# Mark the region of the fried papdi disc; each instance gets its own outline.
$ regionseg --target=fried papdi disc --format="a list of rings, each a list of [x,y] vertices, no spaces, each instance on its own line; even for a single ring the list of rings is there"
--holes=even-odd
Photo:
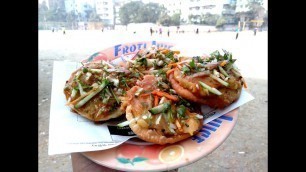
[[[133,132],[140,138],[145,141],[153,143],[162,145],[167,144],[172,144],[190,137],[192,136],[188,133],[180,134],[168,137],[165,136],[160,134],[153,129],[148,128],[144,128],[137,124],[137,123],[133,115],[132,110],[133,107],[130,104],[126,109],[126,118],[131,122],[129,125]],[[201,129],[203,125],[199,125],[199,126],[198,130],[193,134],[197,134],[200,129]],[[203,124],[203,120],[200,120],[200,124]]]
[[[175,78],[174,75],[174,71],[173,71],[167,75],[173,89],[182,97],[188,100],[198,103],[202,104],[207,105],[214,108],[223,108],[227,106],[228,106],[239,98],[241,93],[242,85],[242,81],[235,80],[234,77],[232,79],[234,83],[235,81],[238,87],[236,89],[225,87],[219,86],[218,90],[223,94],[219,96],[215,94],[211,93],[205,96],[200,95],[199,91],[193,93],[191,89],[184,88]],[[205,77],[207,78],[197,78],[197,80],[189,80],[187,81],[196,84],[195,81],[199,80],[207,84],[208,85],[216,85],[216,83],[209,83],[213,80],[208,80],[206,75]],[[199,85],[198,90],[201,89]],[[186,78],[180,78],[181,80]]]
[[[102,102],[101,98],[98,94],[89,100],[86,104],[79,108],[76,108],[73,106],[92,91],[88,91],[84,96],[81,96],[78,92],[77,95],[73,100],[69,100],[69,99],[71,95],[71,88],[70,90],[66,89],[64,89],[64,93],[67,101],[70,101],[66,104],[71,108],[71,110],[88,119],[92,121],[104,121],[109,120],[109,119],[118,117],[125,113],[125,111],[126,110],[118,108],[121,106],[117,106],[119,107],[112,110],[108,110],[101,113],[101,112],[98,111],[104,106],[105,106]],[[78,71],[82,71],[82,67],[72,73],[70,77],[66,82],[66,85],[75,86],[75,82],[74,79]],[[101,63],[89,63],[84,66],[90,69],[101,69]],[[87,83],[85,84],[92,85],[95,81],[94,82],[95,77],[90,77],[93,78],[90,80],[86,80],[82,79],[82,82]]]
[[[97,110],[92,114],[87,113],[81,110],[76,109],[72,104],[70,107],[73,111],[74,111],[78,113],[80,115],[92,121],[106,121],[113,118],[116,118],[124,114],[125,112],[126,111],[121,111],[123,110],[119,108],[111,112],[106,112],[99,114],[98,115],[98,110]]]
[[[197,103],[205,104],[206,102],[206,101],[200,98],[195,95],[190,91],[187,89],[186,89],[179,84],[174,78],[173,73],[170,73],[168,77],[172,87],[176,92],[178,94],[182,97],[188,100],[190,100]]]
[[[180,132],[173,135],[168,135],[162,132],[154,125],[150,127],[144,127],[137,123],[137,122],[142,115],[143,114],[153,107],[153,103],[152,96],[149,94],[158,87],[156,86],[157,80],[153,75],[146,75],[143,80],[138,82],[137,86],[132,87],[127,93],[125,100],[129,103],[122,102],[127,105],[126,110],[126,117],[129,122],[130,120],[130,127],[135,134],[140,138],[145,141],[157,144],[169,144],[177,142],[185,139],[190,137],[195,134],[200,130],[203,125],[203,119],[196,121],[199,123],[193,125],[196,129],[192,130],[193,133],[184,133]],[[135,93],[142,88],[144,93],[143,93],[136,97]],[[156,118],[156,113],[153,118]],[[190,114],[189,112],[188,110],[188,114]]]

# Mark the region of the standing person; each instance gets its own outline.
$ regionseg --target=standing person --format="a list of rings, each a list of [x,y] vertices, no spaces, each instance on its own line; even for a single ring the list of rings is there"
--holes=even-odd
[[[63,28],[63,33],[65,36],[66,31],[65,33],[65,28]]]
[[[159,34],[162,35],[162,28],[159,28]]]
[[[170,32],[169,28],[167,32],[168,38],[170,34]]]
[[[256,26],[254,29],[254,36],[256,36],[257,28]]]
[[[196,34],[200,33],[199,32],[199,28],[196,29]]]
[[[150,33],[152,37],[153,31],[152,27],[151,26],[150,29]]]
[[[239,35],[239,28],[237,28],[236,31],[236,41]]]

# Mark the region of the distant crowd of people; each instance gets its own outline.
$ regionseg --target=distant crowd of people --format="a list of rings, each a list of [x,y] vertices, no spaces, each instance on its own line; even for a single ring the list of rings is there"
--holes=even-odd
[[[162,35],[163,31],[162,27],[161,27],[157,30],[158,29],[154,30],[151,26],[150,28],[150,34],[152,37],[154,33],[159,33],[159,35]],[[235,31],[236,34],[235,39],[237,40],[239,36],[240,30],[240,29],[238,26]],[[185,33],[185,31],[178,26],[177,25],[176,33]],[[254,27],[253,32],[253,33],[255,37],[258,31],[258,27]],[[66,30],[63,26],[61,29],[64,36],[66,34]],[[58,31],[58,28],[54,27],[52,27],[52,32]],[[194,30],[195,34],[199,34],[199,28],[197,28]],[[168,28],[167,32],[167,36],[170,37],[170,29]],[[211,31],[212,30],[208,29],[207,33],[210,33]],[[101,31],[104,32],[104,27],[103,28],[102,26]],[[136,31],[132,32],[135,34],[136,34]]]
[[[236,29],[236,38],[235,36],[236,40],[237,40],[239,36],[240,29],[238,26]],[[255,37],[256,35],[256,34],[258,31],[258,27],[254,27],[253,31],[254,35]]]
[[[161,27],[157,30],[158,29],[154,30],[151,26],[150,29],[150,34],[152,37],[155,32],[157,34],[158,32],[160,36],[161,34],[162,36],[163,30]],[[185,31],[178,26],[176,32],[177,33],[185,33]],[[197,28],[194,30],[195,34],[199,34],[199,28]],[[167,32],[167,36],[170,37],[170,29],[168,29]],[[210,33],[211,32],[210,29],[206,32]]]

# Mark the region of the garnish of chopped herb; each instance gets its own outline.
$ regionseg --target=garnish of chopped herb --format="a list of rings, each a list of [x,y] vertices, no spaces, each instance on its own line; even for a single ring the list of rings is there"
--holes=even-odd
[[[136,72],[135,71],[132,75],[132,77],[134,77],[139,78],[140,76],[140,74]]]
[[[211,57],[209,57],[213,59],[211,60],[216,59],[218,60],[216,61],[220,61],[224,59],[223,58],[219,51],[217,50],[210,54]]]
[[[200,56],[196,56],[194,57],[198,63],[203,63],[203,61],[201,57]]]
[[[174,56],[174,52],[173,51],[169,51],[165,56],[167,57],[165,58],[168,58],[174,61],[175,61]]]
[[[119,99],[113,91],[112,88],[109,87],[109,89],[111,93],[114,97],[117,103],[118,103],[119,105],[120,101]]]
[[[84,72],[82,73],[87,73],[88,72],[88,68],[84,67],[82,71]]]
[[[185,112],[186,114],[186,107],[184,105],[180,105],[177,109],[177,114],[178,116],[176,117],[184,119],[186,118]]]
[[[191,106],[190,102],[189,102],[181,97],[182,96],[179,96],[179,100],[177,104],[178,105],[183,105],[189,107]]]
[[[194,59],[192,59],[192,60],[189,64],[191,68],[192,69],[196,69],[196,67]]]
[[[182,67],[182,70],[183,74],[187,74],[190,73],[190,68],[185,65]]]
[[[157,61],[155,61],[157,60],[153,61],[153,68],[156,69],[160,67],[157,65]]]
[[[120,85],[121,84],[129,88],[128,84],[126,83],[130,80],[128,78],[122,77],[120,81]]]
[[[119,104],[115,102],[115,104],[114,102],[110,108],[109,112],[112,112],[116,110]]]
[[[166,80],[166,72],[162,69],[158,70],[158,71],[156,75],[160,77],[164,80]]]
[[[110,98],[110,97],[111,96],[107,95],[102,98],[102,102],[103,104],[107,104]]]
[[[232,54],[227,51],[223,49],[222,49],[224,53],[223,58],[225,60],[232,60]]]
[[[237,59],[230,59],[228,63],[225,65],[225,69],[227,72],[234,67],[233,66],[233,65],[236,60]]]
[[[106,87],[109,83],[110,82],[106,79],[105,78],[102,82],[102,84],[98,87],[99,88],[95,90],[85,97],[74,106],[75,108],[79,108],[83,106],[85,104],[92,98]]]
[[[136,60],[141,66],[147,66],[148,64],[147,60],[144,56],[144,58],[140,58]]]
[[[115,87],[118,87],[119,83],[119,79],[115,78],[107,77],[107,80],[108,78],[110,82],[112,82]]]
[[[167,117],[169,122],[173,122],[174,120],[173,113],[171,109],[169,109],[167,113]]]
[[[104,104],[107,104],[112,95],[107,86],[106,88],[101,91],[100,96],[102,100],[103,105]]]

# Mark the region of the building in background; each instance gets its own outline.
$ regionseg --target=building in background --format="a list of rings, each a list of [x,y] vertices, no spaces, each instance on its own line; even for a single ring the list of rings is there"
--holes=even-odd
[[[189,11],[190,9],[189,15],[198,15],[210,13],[211,14],[216,14],[221,15],[222,9],[222,0],[190,0],[188,4],[189,4]]]
[[[90,17],[91,13],[94,13],[99,16],[103,23],[107,25],[113,25],[114,23],[114,5],[113,0],[65,0],[65,8],[67,13],[74,12],[80,18],[77,20],[87,22]]]
[[[237,23],[235,15],[236,5],[237,0],[224,0],[223,2],[223,6],[221,15],[225,20],[225,24],[226,24],[230,25],[235,24]]]
[[[100,19],[102,19],[102,22],[107,25],[114,25],[114,4],[113,0],[95,0],[95,9],[98,16],[99,14]]]
[[[65,7],[66,13],[70,13],[72,12],[76,15],[78,16],[78,21],[87,21],[90,16],[90,14],[94,9],[94,0],[65,0]]]
[[[224,18],[226,24],[231,24],[235,23],[235,12],[236,0],[187,0],[189,1],[185,1],[182,5],[182,18],[185,20],[190,21],[187,23],[200,23],[202,16],[207,14],[216,15],[217,15]]]
[[[246,27],[252,26],[250,27],[259,27],[263,24],[265,15],[267,10],[267,0],[263,0],[262,4],[263,5],[256,8],[256,12],[250,12],[250,10],[248,6],[248,0],[237,0],[235,13],[238,17],[239,19],[240,28],[241,26],[243,31]]]
[[[247,12],[249,11],[249,10],[248,6],[247,8],[248,0],[237,0],[236,5],[235,13],[237,13],[239,17],[239,21],[241,22],[245,22],[249,20],[250,16]]]
[[[121,24],[120,20],[119,11],[120,13],[120,8],[126,3],[128,2],[125,0],[114,0],[114,24],[117,25]]]
[[[174,14],[180,13],[181,15],[183,6],[184,3],[184,0],[168,0],[166,1],[162,1],[160,2],[162,6],[166,8],[167,10],[168,15],[171,16]]]

